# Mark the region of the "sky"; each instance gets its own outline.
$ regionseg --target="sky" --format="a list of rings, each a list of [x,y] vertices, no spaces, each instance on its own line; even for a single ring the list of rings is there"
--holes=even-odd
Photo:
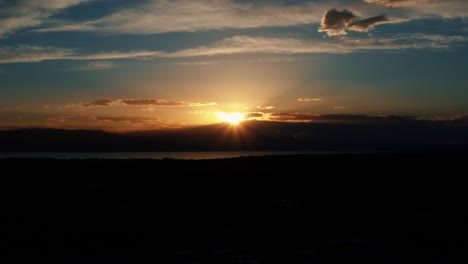
[[[453,119],[468,114],[468,59],[468,1],[464,0],[288,0],[134,0],[0,0],[0,128],[41,127],[76,129],[100,129],[112,131],[128,131],[190,126],[221,122],[225,113],[240,113],[247,119],[293,122],[317,122],[341,116],[408,116],[424,119]]]

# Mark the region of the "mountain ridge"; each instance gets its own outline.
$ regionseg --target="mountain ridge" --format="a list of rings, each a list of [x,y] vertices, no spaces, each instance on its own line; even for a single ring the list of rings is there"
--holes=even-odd
[[[468,144],[468,127],[448,125],[442,122],[366,123],[292,123],[253,121],[247,121],[240,125],[218,124],[171,129],[117,133],[95,130],[75,130],[40,128],[34,128],[0,131],[0,151],[5,152],[37,151],[41,152],[56,151],[84,152],[145,151],[218,151],[241,150],[336,150],[371,151],[452,150],[463,150]]]

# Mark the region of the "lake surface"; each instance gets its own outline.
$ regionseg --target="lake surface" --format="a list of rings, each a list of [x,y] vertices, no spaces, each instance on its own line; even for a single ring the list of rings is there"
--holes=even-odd
[[[354,151],[350,152],[344,151],[229,151],[225,152],[88,152],[84,153],[76,152],[7,152],[0,152],[0,159],[11,158],[41,158],[64,159],[153,159],[158,160],[166,158],[177,159],[192,160],[215,159],[232,158],[244,156],[255,156],[278,155],[314,154],[347,154],[370,153],[368,152],[358,152]]]

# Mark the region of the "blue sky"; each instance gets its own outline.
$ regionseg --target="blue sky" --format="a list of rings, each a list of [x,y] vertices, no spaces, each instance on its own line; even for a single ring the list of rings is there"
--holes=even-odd
[[[134,1],[112,0],[0,0],[0,126],[4,128],[31,126],[71,128],[96,128],[112,130],[151,129],[218,122],[216,112],[258,113],[259,119],[272,120],[275,113],[322,115],[348,114],[417,116],[423,118],[449,118],[468,113],[467,67],[468,47],[468,0],[366,0],[316,1],[178,0],[150,0]]]

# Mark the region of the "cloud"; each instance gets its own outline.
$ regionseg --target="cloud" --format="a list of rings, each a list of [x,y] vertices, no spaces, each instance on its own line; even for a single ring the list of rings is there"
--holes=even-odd
[[[73,49],[45,46],[45,47],[26,45],[19,45],[11,47],[0,47],[0,64],[15,63],[28,63],[55,60],[76,60],[80,61],[99,60],[111,60],[134,59],[139,59],[159,57],[166,57],[167,53],[159,51],[143,51],[107,52],[88,54],[79,54]],[[103,68],[111,66],[112,62],[104,62],[108,64],[96,63],[86,65],[85,69],[94,68]]]
[[[318,32],[326,32],[327,35],[332,36],[346,35],[345,27],[350,23],[355,19],[355,15],[351,12],[345,9],[343,11],[339,11],[335,9],[331,9],[324,14],[322,18],[320,27]]]
[[[406,13],[408,20],[419,19],[432,18],[436,17],[443,18],[468,18],[468,1],[464,0],[394,0],[362,0],[365,2],[372,4],[385,6],[395,8],[390,11],[394,11],[397,13]]]
[[[156,117],[144,117],[124,116],[89,116],[89,119],[94,120],[100,122],[122,123],[137,124],[157,124],[161,122],[160,118]]]
[[[260,119],[264,118],[264,113],[258,112],[249,112],[251,113],[246,113],[244,116],[245,119],[251,119],[249,120],[256,119]]]
[[[412,0],[362,0],[368,3],[377,4],[388,6],[398,6],[406,4]]]
[[[215,65],[221,63],[218,61],[194,61],[192,62],[178,62],[174,63],[175,65],[186,66],[206,66]]]
[[[385,8],[385,13],[389,12],[396,16],[403,19],[387,21],[392,23],[424,18],[445,18],[468,17],[468,0],[370,0],[333,2],[347,8],[342,11],[334,9],[327,11],[330,7],[330,3],[297,1],[293,4],[286,4],[287,1],[247,1],[225,0],[157,0],[135,1],[132,7],[118,10],[112,13],[93,20],[85,21],[74,21],[53,19],[49,18],[65,9],[92,0],[18,0],[5,2],[0,9],[0,36],[10,33],[23,28],[36,27],[35,32],[88,31],[117,34],[154,34],[172,32],[191,32],[213,30],[236,29],[246,29],[264,27],[284,27],[302,25],[309,25],[322,22],[320,30],[331,36],[345,35],[347,25],[353,22],[357,22],[354,14],[350,10],[358,10],[367,16],[371,13]],[[353,28],[366,31],[380,23],[376,23],[364,28],[357,26]]]
[[[89,1],[89,0],[19,0],[15,1],[10,1],[3,3],[0,9],[0,38],[5,35],[21,29],[40,25],[48,18],[64,9]]]
[[[335,43],[318,40],[309,40],[290,38],[250,37],[252,36],[236,36],[234,37],[227,38],[212,44],[174,52],[164,55],[167,57],[187,57],[206,56],[223,55],[247,53],[260,53],[283,54],[316,53],[346,53],[347,51]]]
[[[165,107],[197,107],[214,106],[218,104],[211,102],[202,103],[198,102],[191,102],[173,101],[169,101],[162,99],[118,99],[114,100],[106,99],[102,99],[90,102],[83,102],[76,104],[68,104],[63,107],[66,108],[72,108],[95,107],[123,106],[145,106],[152,107],[156,106]]]
[[[74,50],[64,48],[48,47],[43,47],[24,45],[19,45],[15,47],[0,47],[0,63],[10,63],[33,62],[39,62],[49,60],[61,60],[75,54]]]
[[[106,60],[129,59],[156,58],[177,58],[234,54],[249,53],[295,54],[296,53],[343,53],[348,51],[342,49],[340,46],[333,43],[322,43],[319,41],[313,41],[289,38],[275,38],[236,36],[219,41],[210,45],[204,46],[172,52],[154,51],[138,51],[116,52],[109,52],[89,54],[78,54],[75,50],[50,47],[40,47],[23,45],[19,45],[15,47],[8,47],[0,48],[0,63],[13,63],[36,62],[51,60]]]
[[[137,106],[183,106],[187,104],[183,102],[168,101],[160,99],[140,99],[142,100],[136,99],[123,99],[125,100],[120,100],[124,105]]]
[[[122,100],[118,100],[121,102],[125,105],[136,106],[171,106],[192,107],[197,107],[212,106],[217,105],[216,103],[212,102],[206,103],[202,103],[198,102],[190,103],[179,101],[168,101],[161,99],[145,99],[141,100],[135,99],[126,99]]]
[[[189,115],[194,115],[205,114],[205,111],[188,111],[185,113],[191,114]]]
[[[110,116],[88,115],[58,115],[54,116],[45,116],[45,127],[73,129],[96,129],[110,131],[120,131],[118,132],[130,131],[167,128],[174,126],[158,117],[150,116]]]
[[[335,114],[323,115],[307,113],[291,113],[280,112],[268,114],[268,120],[272,121],[291,122],[306,122],[329,123],[393,123],[412,122],[418,120],[417,118],[413,117],[403,116],[381,115],[377,116],[365,115],[339,114]]]
[[[390,21],[385,15],[379,15],[381,16],[377,16],[358,21],[353,22],[348,25],[348,30],[356,31],[361,32],[366,32],[372,29],[377,25],[387,23]]]
[[[372,29],[376,26],[380,24],[389,23],[399,23],[405,20],[398,20],[392,21],[388,19],[386,15],[382,15],[376,16],[361,20],[357,20],[355,15],[351,11],[344,9],[343,11],[339,11],[335,9],[331,9],[324,14],[321,21],[321,24],[319,28],[319,32],[325,32],[329,36],[340,36],[347,35],[347,30],[355,31],[360,32],[366,32]]]
[[[101,32],[135,34],[153,34],[169,32],[187,32],[241,28],[239,29],[278,26],[289,26],[314,23],[319,21],[321,13],[325,4],[312,3],[289,5],[258,3],[239,2],[231,0],[150,0],[145,3],[128,9],[118,11],[108,16],[92,21],[75,25],[62,22],[57,25],[38,30],[43,32],[96,30]]]
[[[92,31],[96,29],[96,27],[90,23],[87,23],[83,24],[66,24],[58,26],[33,30],[35,32],[39,32],[43,33],[50,32],[57,32],[76,31]]]
[[[52,60],[106,60],[154,58],[185,58],[254,53],[261,54],[281,54],[285,55],[298,54],[317,54],[324,53],[341,54],[371,50],[392,50],[415,49],[446,49],[459,46],[468,42],[468,36],[452,35],[430,35],[418,33],[414,34],[401,34],[386,38],[344,39],[311,40],[292,38],[282,38],[239,36],[227,38],[209,45],[201,46],[172,52],[156,51],[141,51],[109,52],[89,54],[80,54],[74,50],[54,47],[41,47],[22,45],[0,48],[0,64],[14,63],[37,62]]]
[[[319,98],[311,98],[301,97],[297,99],[298,101],[303,102],[320,102],[324,100],[325,99]]]
[[[432,35],[417,33],[410,33],[408,34],[398,34],[391,37],[383,38],[350,39],[343,39],[339,40],[339,44],[343,50],[348,48],[349,52],[354,51],[379,50],[395,50],[418,49],[448,49],[458,47],[467,43],[468,41],[468,36],[452,35],[446,35],[430,34]]]
[[[67,56],[61,59],[72,60],[109,60],[132,59],[141,59],[155,57],[163,57],[167,56],[167,52],[155,51],[149,51],[143,50],[141,51],[137,51],[115,52],[106,52],[90,54],[85,54],[73,56]]]
[[[275,108],[275,106],[269,105],[261,105],[257,106],[258,109],[265,110],[270,110]]]
[[[88,103],[83,103],[83,105],[87,107],[100,106],[110,106],[115,103],[115,101],[107,99],[101,99],[103,100],[98,100]]]
[[[115,68],[119,65],[114,62],[106,61],[96,61],[98,62],[93,62],[82,65],[81,65],[73,70],[78,71],[89,71],[106,70],[110,69]]]

